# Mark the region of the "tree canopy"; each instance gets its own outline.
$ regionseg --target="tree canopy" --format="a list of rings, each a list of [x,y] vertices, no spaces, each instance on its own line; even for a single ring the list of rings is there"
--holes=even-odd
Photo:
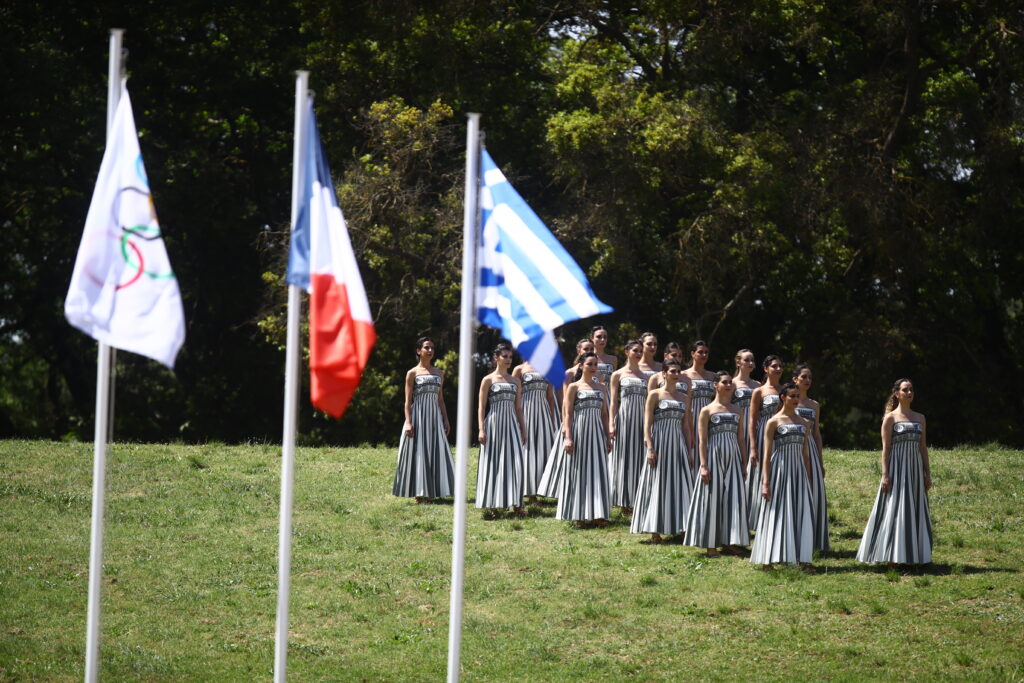
[[[340,424],[315,414],[303,397],[302,438],[316,444],[396,441],[402,418],[402,379],[418,336],[429,333],[438,343],[453,413],[459,312],[465,113],[482,112],[487,147],[513,183],[587,271],[595,290],[616,312],[559,329],[567,348],[595,322],[608,326],[615,349],[643,328],[686,345],[699,337],[712,345],[710,367],[731,369],[738,348],[812,364],[826,443],[836,446],[875,446],[882,403],[896,377],[913,377],[936,444],[1024,439],[1024,253],[1021,220],[1024,197],[1024,9],[1010,1],[901,0],[895,3],[590,1],[485,3],[341,2],[102,3],[65,7],[15,0],[1,7],[5,72],[0,117],[0,249],[0,435],[89,438],[94,400],[95,344],[65,323],[61,309],[104,143],[106,38],[109,27],[125,27],[129,83],[155,203],[185,302],[188,337],[174,374],[131,354],[118,355],[116,437],[141,440],[279,440],[283,373],[283,278],[289,214],[294,70],[310,69],[321,131],[366,285],[380,338],[362,386]],[[497,340],[494,331],[480,330],[481,350]]]

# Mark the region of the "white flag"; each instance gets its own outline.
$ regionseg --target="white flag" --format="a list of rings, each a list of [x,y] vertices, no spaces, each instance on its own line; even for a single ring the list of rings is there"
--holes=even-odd
[[[71,324],[97,340],[113,347],[147,356],[171,368],[185,337],[184,318],[179,289],[164,246],[141,155],[129,95],[123,86],[90,206],[65,305],[65,316]]]

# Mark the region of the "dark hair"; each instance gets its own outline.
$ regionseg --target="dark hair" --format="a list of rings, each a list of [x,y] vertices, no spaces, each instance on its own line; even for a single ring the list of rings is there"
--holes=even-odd
[[[663,348],[663,358],[667,357],[670,352],[674,351],[682,351],[682,347],[678,343],[674,341],[669,341]]]
[[[796,378],[800,375],[803,370],[811,370],[810,365],[806,363],[802,363],[794,366],[791,376],[792,378]]]
[[[416,351],[420,351],[425,343],[429,342],[433,343],[433,339],[428,336],[423,336],[418,338],[416,342]],[[419,356],[419,354],[416,355]]]
[[[596,325],[591,328],[590,334],[590,338],[593,339],[594,334],[598,331],[601,330],[606,330],[607,332],[607,328],[603,325]]]
[[[766,371],[773,361],[778,360],[781,366],[783,363],[782,359],[779,355],[772,354],[765,357],[762,364],[762,368]]]
[[[724,370],[719,370],[715,374],[714,384],[718,384],[723,377],[732,377],[731,372]]]
[[[670,367],[677,367],[682,369],[681,363],[675,359],[670,357],[666,359],[662,362],[662,371],[663,371]]]
[[[734,358],[735,364],[738,371],[738,366],[740,358],[743,354],[748,352],[754,354],[752,350],[748,348],[744,348],[737,351]]]
[[[780,386],[779,392],[780,400],[776,413],[782,410],[784,402],[781,399],[786,396],[787,393],[792,390],[796,390],[799,391],[799,387],[794,383],[792,382],[788,382]]]
[[[710,348],[706,342],[702,340],[696,340],[691,344],[690,349],[691,353],[697,350],[700,346],[704,346]]]
[[[657,336],[654,332],[646,331],[648,332],[644,332],[639,335],[639,338],[642,342],[647,336],[653,337],[657,340]]]
[[[893,385],[890,391],[890,395],[885,404],[885,412],[887,413],[892,411],[899,405],[899,401],[897,397],[897,393],[902,383],[909,382],[913,388],[913,382],[908,378],[899,378]]]
[[[593,352],[587,352],[579,355],[576,362],[577,366],[576,372],[574,376],[574,381],[578,381],[583,375],[582,366],[583,362],[589,357],[593,357],[597,358],[597,354]]]
[[[576,350],[579,351],[580,347],[585,343],[593,343],[592,339],[589,337],[585,337],[587,338],[582,338],[576,342]]]
[[[510,343],[502,341],[498,343],[492,352],[492,359],[494,359],[501,355],[505,351],[510,351],[514,352],[513,348]],[[495,361],[494,365],[495,369],[497,367],[497,363]]]
[[[623,350],[628,352],[632,348],[636,346],[643,347],[642,342],[638,339],[630,339],[624,344]]]

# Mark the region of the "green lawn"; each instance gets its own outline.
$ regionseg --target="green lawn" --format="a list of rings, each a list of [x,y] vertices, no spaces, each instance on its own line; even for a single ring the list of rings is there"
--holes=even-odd
[[[991,447],[932,450],[934,564],[919,572],[898,573],[857,563],[853,558],[878,485],[877,453],[826,450],[833,552],[817,560],[818,575],[785,568],[764,572],[737,558],[706,559],[697,549],[669,543],[654,547],[632,534],[617,512],[608,528],[579,530],[553,519],[554,506],[532,507],[529,519],[486,521],[471,506],[467,536],[463,676],[465,680],[678,679],[939,679],[1024,680],[1024,545],[1021,541],[1024,495],[1024,452]],[[268,680],[273,668],[279,475],[279,446],[117,445],[109,453],[101,670],[104,680]],[[440,680],[446,665],[452,505],[417,505],[390,496],[395,448],[299,449],[297,466],[289,672],[292,680]],[[0,440],[0,680],[81,680],[84,658],[92,445]],[[471,458],[470,481],[475,482],[475,452]]]

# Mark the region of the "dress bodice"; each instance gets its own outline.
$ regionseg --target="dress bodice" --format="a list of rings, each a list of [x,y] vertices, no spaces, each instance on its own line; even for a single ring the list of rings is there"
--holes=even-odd
[[[766,413],[775,413],[780,403],[780,398],[778,394],[767,394],[762,396],[761,409],[762,415]]]
[[[424,397],[430,395],[436,395],[440,392],[441,378],[442,377],[430,374],[423,374],[414,376],[414,397]]]
[[[654,423],[671,420],[680,421],[685,412],[685,404],[680,401],[672,399],[662,399],[658,404],[654,412]]]
[[[739,426],[740,416],[730,411],[724,411],[711,414],[709,418],[709,435],[713,435],[728,432],[737,433]]]
[[[527,372],[522,374],[523,382],[523,387],[524,393],[538,391],[545,392],[549,384],[544,375],[534,372]]]
[[[773,443],[775,447],[778,447],[801,443],[805,439],[806,433],[805,425],[801,424],[780,424],[776,429]]]
[[[692,394],[693,400],[705,400],[709,401],[714,398],[715,392],[713,381],[701,379],[691,379]]]
[[[633,396],[646,394],[647,388],[647,384],[645,380],[634,377],[621,377],[619,383],[619,395],[621,399],[631,395]]]
[[[651,370],[647,370],[641,369],[640,372],[648,379],[655,374],[659,371]]]
[[[603,402],[603,396],[602,391],[595,389],[579,389],[576,394],[574,406],[574,411],[579,412],[584,410],[595,409],[600,410]]]
[[[735,390],[734,395],[732,400],[732,404],[745,408],[749,406],[753,391],[753,389],[746,387],[740,387]]]
[[[815,420],[815,410],[812,408],[803,406],[799,406],[797,410],[798,415],[806,420],[810,423],[810,427],[813,428]]]
[[[894,443],[905,442],[919,442],[922,435],[922,427],[921,423],[914,421],[897,421],[893,426],[893,432],[892,439]]]
[[[491,384],[489,392],[489,404],[493,404],[504,401],[514,401],[517,393],[517,388],[516,384],[508,382],[495,382]]]
[[[597,365],[597,369],[599,374],[603,376],[605,382],[610,381],[610,377],[614,370],[613,364],[599,361]]]

